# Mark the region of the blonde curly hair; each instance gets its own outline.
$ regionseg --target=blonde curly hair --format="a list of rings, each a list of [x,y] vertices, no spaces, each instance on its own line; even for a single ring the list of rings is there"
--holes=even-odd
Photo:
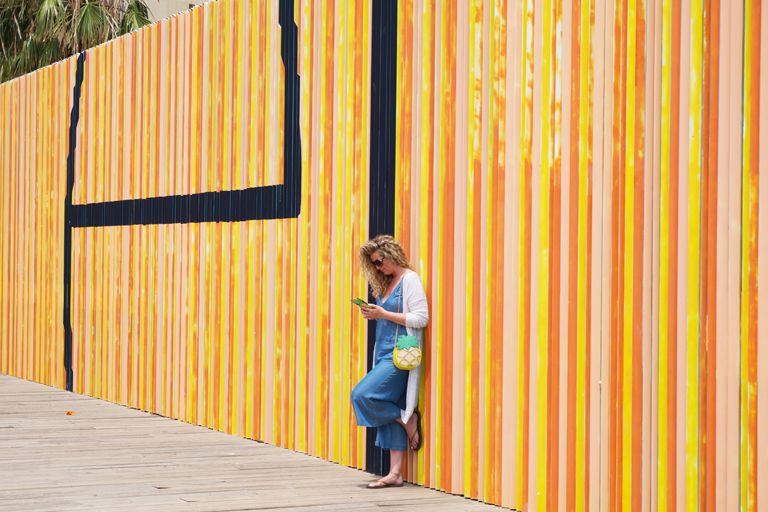
[[[371,287],[374,296],[380,298],[391,283],[393,276],[386,275],[376,268],[371,261],[371,255],[377,251],[385,258],[402,268],[413,270],[400,244],[391,235],[380,235],[365,243],[360,249],[359,254],[360,263]]]

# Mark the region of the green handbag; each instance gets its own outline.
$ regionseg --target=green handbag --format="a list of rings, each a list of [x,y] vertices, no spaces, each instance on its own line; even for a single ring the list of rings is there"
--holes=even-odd
[[[408,371],[418,368],[421,362],[422,356],[422,352],[420,342],[418,337],[411,335],[407,335],[397,336],[399,329],[399,323],[396,328],[396,342],[393,351],[393,363],[399,369]],[[402,295],[401,298],[401,306],[400,310],[402,311]]]

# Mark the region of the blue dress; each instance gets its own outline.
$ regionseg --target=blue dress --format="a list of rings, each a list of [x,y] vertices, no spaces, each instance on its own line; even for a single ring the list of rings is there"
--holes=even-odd
[[[352,391],[351,399],[358,426],[377,427],[375,445],[383,449],[407,451],[407,436],[405,430],[396,420],[401,417],[401,410],[406,406],[406,391],[409,372],[396,368],[391,358],[397,336],[407,334],[405,327],[383,319],[378,319],[376,323],[375,366],[358,384]],[[386,301],[377,300],[377,304],[389,312],[402,312],[402,302],[401,280]]]

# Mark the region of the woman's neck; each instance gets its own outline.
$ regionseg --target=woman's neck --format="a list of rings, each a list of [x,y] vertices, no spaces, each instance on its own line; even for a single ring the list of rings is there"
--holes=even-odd
[[[393,272],[391,275],[391,282],[397,282],[406,271],[406,269],[401,267],[397,267]]]

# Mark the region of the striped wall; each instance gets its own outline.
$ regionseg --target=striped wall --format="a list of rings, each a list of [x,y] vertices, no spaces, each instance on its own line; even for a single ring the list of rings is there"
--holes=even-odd
[[[758,77],[766,77],[767,8],[758,2],[597,0],[476,1],[404,0],[400,2],[398,54],[397,230],[426,283],[433,310],[422,402],[428,434],[410,477],[419,483],[524,510],[762,510],[768,502],[768,429],[764,373],[768,340],[766,277],[766,175],[766,98]]]
[[[0,87],[0,372],[57,387],[64,387],[63,348],[63,242],[64,204],[66,188],[66,163],[69,140],[69,126],[74,78],[74,59],[70,59]]]
[[[355,259],[350,257],[367,236],[367,196],[370,29],[370,7],[363,3],[347,6],[297,1],[294,16],[300,28],[299,71],[301,76],[302,208],[301,218],[270,221],[94,227],[74,230],[72,249],[74,390],[238,435],[258,439],[354,466],[364,465],[364,431],[355,426],[348,398],[351,389],[365,372],[365,325],[349,305],[349,296],[365,295],[365,285]],[[281,57],[277,2],[222,1],[210,4],[88,52],[83,91],[84,115],[76,159],[75,204],[238,189],[282,183],[284,74]]]
[[[521,510],[762,510],[768,503],[768,238],[768,173],[768,93],[768,8],[759,1],[668,0],[399,0],[397,22],[395,231],[425,283],[431,307],[421,401],[425,431],[424,448],[406,462],[410,481]],[[72,390],[361,468],[366,466],[366,440],[349,407],[348,393],[365,372],[367,328],[347,300],[366,293],[354,251],[369,235],[373,29],[376,9],[363,0],[294,1],[294,19],[299,30],[301,213],[292,219],[72,228],[71,246]],[[66,159],[73,144],[73,205],[225,191],[282,184],[285,80],[277,2],[219,0],[86,52],[76,139],[69,138],[75,58],[0,86],[0,372],[64,388],[63,353]]]

